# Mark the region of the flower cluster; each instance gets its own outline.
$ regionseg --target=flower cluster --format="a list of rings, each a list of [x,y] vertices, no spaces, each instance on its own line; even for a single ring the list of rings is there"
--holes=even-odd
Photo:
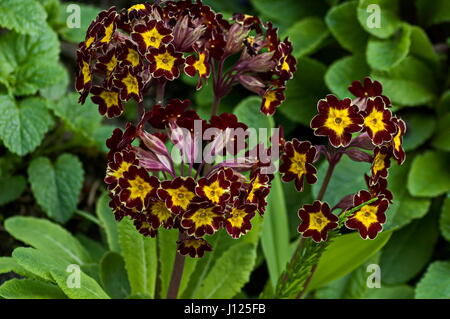
[[[324,99],[319,101],[317,106],[318,114],[311,120],[311,127],[314,131],[315,135],[328,137],[329,146],[313,146],[307,141],[301,142],[297,139],[284,143],[284,153],[281,158],[282,162],[280,169],[283,181],[288,182],[294,180],[296,189],[302,192],[304,180],[311,184],[317,182],[316,169],[313,165],[323,154],[333,168],[344,154],[348,156],[355,161],[367,162],[371,164],[371,176],[365,175],[368,189],[362,190],[355,195],[349,195],[345,197],[331,209],[328,204],[317,201],[310,205],[305,205],[298,212],[301,222],[298,230],[305,237],[311,237],[317,242],[327,239],[327,232],[338,227],[338,217],[330,212],[336,209],[342,209],[342,221],[348,229],[358,229],[362,238],[374,239],[382,229],[382,225],[386,220],[385,212],[393,199],[392,193],[388,189],[387,177],[392,157],[400,164],[405,161],[405,153],[402,146],[403,137],[406,131],[406,125],[404,121],[391,113],[391,103],[388,97],[382,95],[382,85],[377,81],[373,81],[369,78],[365,78],[362,83],[358,81],[353,82],[349,88],[350,92],[355,95],[355,99],[346,98],[341,101],[333,95],[329,95]],[[368,202],[368,204],[357,209],[360,205]],[[347,211],[353,212],[347,217]]]
[[[271,23],[264,24],[256,17],[237,13],[230,20],[226,20],[200,1],[193,3],[189,0],[163,2],[159,4],[141,3],[118,12],[115,7],[101,12],[89,27],[84,42],[80,43],[77,53],[77,61],[79,70],[75,86],[80,95],[80,102],[84,103],[90,93],[93,102],[99,106],[99,112],[109,118],[120,116],[124,110],[124,104],[131,99],[141,104],[144,96],[150,88],[164,87],[167,82],[179,78],[183,72],[189,76],[198,78],[197,89],[200,89],[212,74],[212,82],[216,100],[220,99],[229,92],[234,85],[239,83],[246,88],[262,97],[261,111],[271,116],[282,103],[287,80],[291,79],[296,69],[296,62],[292,54],[292,46],[287,38],[283,41],[278,37],[277,30]],[[225,69],[225,61],[232,56],[236,56],[234,64]]]

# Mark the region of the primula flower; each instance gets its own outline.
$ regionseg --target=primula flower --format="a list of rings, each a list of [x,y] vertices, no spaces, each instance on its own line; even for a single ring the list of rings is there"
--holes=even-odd
[[[191,55],[187,57],[185,63],[186,65],[184,69],[185,72],[188,76],[193,77],[198,73],[198,80],[196,88],[197,90],[201,89],[204,81],[209,77],[211,69],[208,61],[209,57],[207,51],[203,51],[198,53],[198,59],[195,55]]]
[[[121,201],[129,208],[135,208],[140,211],[147,206],[150,199],[156,197],[156,193],[159,187],[159,181],[155,176],[150,176],[144,168],[136,166],[131,166],[128,170],[123,173],[123,177],[119,179],[119,183],[120,191],[119,196]]]
[[[97,45],[103,49],[107,48],[113,38],[113,36],[117,26],[116,21],[118,17],[118,15],[116,11],[115,12],[115,7],[113,7],[108,10],[107,15],[101,22],[101,26],[98,30],[98,41]]]
[[[374,151],[374,155],[372,164],[371,169],[372,176],[370,181],[371,185],[377,184],[379,179],[382,178],[386,179],[388,175],[388,169],[390,166],[390,159],[392,151],[387,147],[383,146],[381,147],[376,147]]]
[[[375,97],[377,98],[367,100],[367,106],[365,110],[361,112],[364,118],[364,125],[365,129],[375,145],[380,145],[384,142],[390,141],[392,137],[396,130],[395,126],[391,119],[392,115],[391,111],[386,108],[384,103],[381,97]]]
[[[91,99],[93,103],[98,104],[99,108],[99,113],[102,115],[106,115],[107,118],[111,118],[119,116],[123,113],[123,106],[122,102],[119,97],[119,92],[117,89],[113,88],[109,90],[99,86],[93,86],[91,90],[92,95]]]
[[[166,46],[162,46],[158,49],[150,49],[149,53],[146,54],[146,57],[150,64],[150,71],[155,78],[163,77],[167,80],[171,81],[179,77],[180,73],[180,68],[184,63],[184,58],[182,57],[182,53],[175,52],[174,46],[170,44]]]
[[[222,169],[208,177],[204,177],[198,180],[195,190],[196,193],[200,198],[208,200],[213,203],[222,207],[223,209],[230,196],[230,185],[231,185],[230,181],[226,180],[225,173]]]
[[[269,87],[264,93],[261,106],[261,112],[265,114],[266,115],[273,115],[278,107],[280,106],[285,99],[284,90],[285,92],[285,87]]]
[[[358,113],[358,109],[355,105],[351,105],[351,100],[347,98],[340,100],[333,95],[327,95],[326,98],[319,101],[317,107],[319,114],[314,117],[311,122],[311,126],[314,130],[314,134],[318,136],[328,136],[331,144],[335,147],[343,146],[344,147],[348,146],[352,138],[352,134],[361,131],[363,122],[362,116]]]
[[[292,78],[296,70],[296,60],[292,54],[293,48],[291,42],[287,39],[285,39],[284,42],[279,43],[278,53],[274,56],[279,58],[278,67],[279,75],[282,80],[288,80]]]
[[[338,218],[336,215],[332,214],[329,205],[320,201],[315,201],[312,205],[308,204],[304,205],[298,212],[298,215],[302,221],[298,228],[298,232],[302,234],[303,237],[311,237],[315,242],[319,242],[327,240],[328,232],[333,229],[337,228],[338,224]]]
[[[188,237],[184,239],[177,242],[178,246],[177,247],[177,251],[182,255],[188,255],[192,257],[193,258],[200,258],[204,256],[205,251],[212,251],[212,246],[204,239],[200,238],[196,238],[192,236],[193,237]]]
[[[129,66],[125,67],[120,73],[115,73],[113,82],[116,87],[120,89],[120,99],[126,101],[127,101],[133,98],[138,102],[142,102],[142,87],[143,85],[142,78]]]
[[[376,81],[377,80],[373,81],[367,77],[363,79],[363,83],[360,81],[355,81],[347,88],[356,98],[354,102],[361,110],[365,109],[367,102],[369,98],[378,96],[382,98],[386,106],[389,107],[392,105],[388,97],[382,95],[382,86],[380,82]]]
[[[141,214],[138,216],[140,217],[134,218],[134,225],[138,232],[145,236],[152,237],[156,237],[158,230],[152,226],[152,224],[146,221],[145,215]]]
[[[282,173],[282,181],[289,182],[295,179],[295,187],[300,193],[303,189],[303,181],[305,177],[309,184],[314,184],[317,180],[317,170],[312,164],[316,155],[316,149],[309,141],[302,142],[294,138],[292,142],[286,142],[284,146],[284,153],[281,157],[282,163],[280,167],[280,173]]]
[[[387,198],[379,197],[376,201],[364,206],[349,217],[345,223],[345,226],[350,229],[357,229],[363,239],[368,239],[366,238],[374,239],[382,229],[382,225],[386,220],[385,212],[389,205]],[[370,192],[363,190],[354,196],[354,208],[368,201],[372,198]]]
[[[405,152],[402,145],[403,143],[403,137],[406,132],[406,125],[404,121],[403,120],[393,116],[392,121],[396,127],[396,132],[393,137],[392,141],[393,153],[394,156],[397,160],[399,165],[403,164],[405,160]]]
[[[189,177],[187,178],[178,177],[173,180],[169,181],[164,181],[161,183],[161,187],[158,191],[158,196],[161,200],[165,201],[167,208],[171,210],[175,214],[179,214],[185,212],[188,208],[192,201],[196,198],[195,189],[196,183],[193,178]]]
[[[108,77],[113,73],[116,68],[117,64],[118,66],[117,50],[115,47],[109,50],[103,55],[99,57],[96,64],[95,65],[95,70],[104,73]]]
[[[256,204],[259,214],[262,215],[264,214],[267,204],[266,199],[269,194],[270,190],[270,178],[268,175],[260,174],[256,174],[250,181],[249,188],[246,199],[246,202]]]
[[[114,194],[120,179],[124,177],[124,173],[129,170],[130,167],[138,165],[138,162],[134,153],[131,151],[123,150],[125,151],[114,153],[113,160],[108,162],[106,174],[104,181],[108,186],[108,191],[109,189]]]
[[[222,225],[224,218],[224,214],[223,209],[219,206],[214,205],[207,202],[202,202],[198,203],[192,203],[187,210],[182,216],[180,225],[186,230],[187,234],[192,235],[198,238],[203,236],[206,234],[211,235],[215,233]]]
[[[250,231],[252,227],[251,220],[255,215],[256,210],[257,206],[253,204],[248,204],[242,203],[241,199],[236,199],[235,203],[230,209],[224,222],[224,225],[228,233],[231,237],[236,239]]]
[[[388,187],[388,183],[387,179],[381,178],[378,179],[377,183],[373,184],[370,183],[371,178],[366,174],[365,173],[364,177],[370,193],[372,197],[385,197],[391,204],[393,199],[393,195],[391,191],[386,187]]]
[[[169,126],[169,123],[175,123],[181,127],[184,121],[192,122],[197,119],[200,119],[196,111],[194,110],[186,110],[190,103],[189,100],[172,99],[167,102],[167,106],[163,107],[160,105],[155,105],[146,117],[152,126],[158,129],[164,129]]]
[[[126,40],[124,44],[120,48],[121,51],[118,57],[118,59],[120,62],[122,66],[130,65],[136,73],[136,68],[141,68],[142,66],[142,57],[140,53],[139,54],[138,49],[134,43],[128,40]]]
[[[146,210],[146,221],[155,229],[160,228],[158,227],[162,226],[167,229],[169,229],[173,227],[174,218],[174,214],[166,207],[165,202],[161,200],[155,199],[150,202]]]
[[[80,100],[79,98],[80,103],[84,103],[89,93],[92,86],[92,72],[90,64],[91,60],[90,56],[83,51],[79,50],[77,53],[78,69],[79,71],[76,80],[76,89],[80,94]]]
[[[131,38],[138,44],[139,51],[142,55],[146,54],[149,48],[153,48],[158,49],[162,46],[169,43],[173,38],[171,30],[165,27],[162,21],[150,20],[151,21],[146,21],[142,24],[137,24],[135,25],[131,34]]]

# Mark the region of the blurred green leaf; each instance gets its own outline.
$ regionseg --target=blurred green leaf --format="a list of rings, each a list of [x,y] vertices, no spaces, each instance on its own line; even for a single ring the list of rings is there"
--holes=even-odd
[[[415,297],[421,299],[450,299],[450,262],[440,261],[434,261],[428,268],[425,274],[422,278],[417,285],[415,292]]]
[[[0,177],[0,205],[3,205],[13,201],[20,197],[26,187],[26,179],[20,175],[8,177]]]
[[[23,0],[19,1],[15,0],[2,0],[0,3],[0,12],[3,12],[0,16],[0,26],[17,32],[21,34],[37,35],[41,29],[46,27],[47,14],[43,7],[35,0]]]
[[[61,72],[57,72],[58,79],[54,85],[40,89],[40,95],[49,100],[59,100],[65,96],[67,95],[67,91],[69,84],[70,79],[69,78],[69,73],[65,67],[61,65]]]
[[[433,134],[435,130],[436,126],[436,121],[434,116],[428,113],[412,111],[401,115],[402,119],[406,122],[407,126],[407,130],[404,137],[403,146],[405,151],[409,151],[413,150],[417,148],[426,142]]]
[[[12,257],[0,257],[0,274],[5,274],[11,272],[13,272],[21,276],[31,278],[39,278],[39,277],[28,271],[26,269],[19,265],[19,263]]]
[[[54,165],[48,158],[42,157],[34,159],[30,164],[28,171],[29,179],[33,193],[37,201],[44,211],[52,218],[61,223],[64,223],[69,220],[76,209],[82,186],[84,177],[84,173],[81,161],[76,156],[69,154],[61,154],[58,158]]]
[[[411,32],[411,41],[410,52],[414,55],[432,62],[436,62],[439,58],[434,49],[433,45],[425,31],[421,27],[412,25],[410,26]]]
[[[369,75],[370,71],[365,61],[365,57],[363,55],[359,54],[360,55],[348,56],[335,61],[331,64],[326,72],[325,77],[325,82],[329,89],[341,99],[346,97],[350,97],[351,95],[348,89],[352,82],[356,80],[360,80]]]
[[[387,70],[397,65],[408,55],[411,43],[410,37],[411,35],[411,30],[408,24],[403,24],[401,31],[386,39],[380,39],[375,37],[371,37],[368,42],[366,52],[367,62],[372,69],[381,70]]]
[[[450,2],[447,0],[436,0],[432,1],[422,0],[417,0],[416,3],[418,15],[420,20],[423,24],[428,25],[437,24],[450,21]]]
[[[7,299],[67,299],[67,297],[59,287],[53,284],[42,281],[31,279],[14,279],[9,280],[0,286],[0,296]]]
[[[114,252],[120,253],[119,236],[118,234],[117,223],[111,208],[109,206],[109,196],[105,192],[98,200],[96,204],[96,214],[101,222],[104,231],[106,236],[106,240],[108,244],[109,249]]]
[[[158,293],[160,298],[166,298],[169,285],[173,269],[176,253],[177,248],[178,232],[174,230],[161,229],[158,233],[157,239],[158,251],[158,259],[159,265],[165,265],[161,267],[160,266],[158,271],[159,275],[160,284]],[[203,258],[205,258],[209,255],[207,255]]]
[[[438,237],[438,232],[435,218],[431,213],[422,219],[414,221],[407,226],[395,232],[388,243],[383,249],[380,260],[380,266],[383,271],[381,279],[383,283],[390,284],[401,284],[406,283],[417,275],[428,263],[433,253],[433,249]]]
[[[361,52],[366,49],[366,44],[368,39],[368,35],[358,22],[356,11],[358,5],[358,1],[348,1],[350,2],[345,2],[332,7],[328,12],[325,18],[325,21],[329,29],[341,46],[353,53]]]
[[[369,33],[377,37],[384,39],[390,37],[400,26],[401,22],[397,15],[398,9],[398,0],[360,0],[357,11],[358,20],[363,28]],[[380,24],[379,26],[374,25],[374,22],[377,22],[377,17]]]
[[[309,126],[310,121],[317,111],[316,107],[317,101],[325,96],[328,92],[323,79],[326,70],[326,66],[320,62],[306,57],[298,59],[299,70],[294,75],[293,79],[287,82],[286,99],[280,107],[279,110],[287,117],[291,120]]]
[[[437,151],[427,151],[427,152],[417,155],[414,160],[408,177],[407,184],[408,189],[413,196],[434,197],[445,193],[450,190],[450,172],[448,169],[448,163],[450,163],[450,154]]]
[[[5,95],[0,95],[0,137],[3,141],[6,147],[12,152],[18,155],[23,156],[36,149],[41,143],[44,137],[45,133],[49,130],[52,120],[46,108],[45,100],[33,97],[22,100],[18,103],[10,97]]]
[[[293,48],[293,55],[297,58],[310,54],[316,51],[321,46],[324,41],[328,36],[329,32],[326,26],[321,18],[315,17],[308,17],[299,21],[291,26],[285,33],[282,38],[288,36],[292,42]]]
[[[414,299],[414,290],[411,286],[405,285],[398,285],[390,286],[384,285],[380,288],[368,289],[366,293],[362,298],[365,299]]]
[[[435,134],[432,140],[432,145],[436,148],[440,150],[446,151],[450,151],[450,138],[449,140],[450,132],[450,113],[448,113],[443,116],[439,117],[437,123],[437,128],[435,132]]]
[[[77,234],[76,237],[77,239],[81,244],[88,252],[92,257],[94,262],[99,263],[104,254],[108,251],[107,250],[103,245],[103,244],[86,236],[82,234]]]
[[[117,299],[121,299],[125,298],[130,295],[130,285],[128,281],[127,274],[124,261],[121,255],[117,253],[113,252],[107,252],[103,257],[100,263],[100,273],[101,283],[105,290],[112,298]]]
[[[96,7],[89,5],[77,3],[76,5],[80,8],[80,27],[76,27],[70,28],[66,21],[70,20],[71,23],[72,21],[74,13],[70,3],[61,6],[60,21],[66,26],[60,32],[64,39],[71,42],[77,43],[81,42],[85,40],[86,32],[88,28],[91,23],[97,16],[102,10]]]
[[[265,115],[260,112],[261,98],[256,96],[249,96],[240,102],[236,107],[233,112],[237,117],[239,121],[244,123],[250,128],[256,128],[254,129],[263,128],[269,128],[273,127],[273,118]]]
[[[440,216],[439,225],[442,236],[448,241],[450,242],[450,193],[448,193],[444,201],[444,203],[442,207],[442,211]]]

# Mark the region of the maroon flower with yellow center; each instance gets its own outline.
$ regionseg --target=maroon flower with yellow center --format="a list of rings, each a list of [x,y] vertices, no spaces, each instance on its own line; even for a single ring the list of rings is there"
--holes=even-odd
[[[133,41],[137,43],[139,51],[144,56],[150,48],[158,49],[162,46],[169,43],[173,38],[171,30],[165,27],[163,21],[149,20],[151,21],[146,21],[142,24],[135,25],[131,34]]]
[[[273,115],[278,107],[280,106],[285,99],[285,97],[284,93],[285,87],[269,87],[265,92],[262,99],[261,110],[261,112],[265,114],[266,115]]]
[[[388,142],[392,139],[392,135],[396,132],[395,124],[391,121],[392,114],[390,110],[386,109],[385,103],[381,97],[375,97],[377,98],[367,100],[367,106],[365,110],[360,113],[364,116],[364,125],[365,129],[375,145],[380,145],[384,142]]]
[[[393,154],[394,156],[397,160],[399,165],[403,164],[405,160],[405,152],[402,145],[403,143],[403,137],[406,132],[406,125],[404,121],[403,120],[393,116],[392,121],[396,127],[396,132],[394,135],[391,143],[393,148]]]
[[[161,184],[161,188],[157,191],[158,195],[161,200],[165,201],[166,207],[171,210],[175,214],[179,214],[185,212],[194,199],[196,199],[195,188],[196,184],[193,178],[189,177],[185,178],[181,177],[178,177],[171,181],[163,181]]]
[[[295,179],[295,187],[300,193],[303,189],[304,181],[305,176],[308,184],[314,184],[317,180],[317,170],[312,164],[316,155],[316,148],[307,141],[301,142],[294,137],[293,141],[286,142],[284,146],[284,153],[281,157],[282,163],[280,167],[280,173],[282,173],[282,181],[289,182]]]
[[[93,86],[91,90],[92,95],[91,98],[92,101],[99,106],[99,113],[102,115],[106,115],[107,118],[111,118],[119,116],[123,113],[123,107],[122,102],[119,97],[119,91],[114,87],[110,90],[104,88],[99,86]]]
[[[105,18],[101,23],[101,27],[98,30],[98,41],[97,46],[105,48],[109,45],[112,40],[117,27],[116,22],[118,15],[116,11],[115,10],[115,6],[108,11],[108,15]],[[114,7],[114,10],[110,10],[113,9]]]
[[[255,216],[257,206],[253,204],[244,204],[241,200],[237,199],[232,207],[229,211],[225,220],[224,223],[226,230],[231,237],[236,239],[250,231],[252,227],[251,223],[251,219]]]
[[[89,55],[85,52],[79,49],[77,52],[78,74],[76,80],[76,89],[80,94],[79,102],[83,105],[89,93],[92,86],[92,72],[90,64],[91,59]]]
[[[312,205],[308,204],[304,205],[298,212],[298,215],[302,221],[298,228],[298,232],[302,233],[303,237],[311,237],[315,242],[319,242],[327,240],[328,232],[331,230],[337,228],[338,224],[338,218],[336,215],[332,214],[329,205],[320,201],[315,201]]]
[[[319,114],[314,117],[311,122],[311,126],[314,130],[315,135],[320,136],[328,136],[330,143],[335,147],[343,146],[344,147],[348,146],[352,138],[352,134],[362,130],[362,125],[364,121],[362,117],[358,112],[358,108],[354,105],[351,105],[351,100],[347,98],[340,100],[333,95],[327,95],[326,98],[319,101],[317,107]]]
[[[113,82],[116,87],[120,89],[120,99],[126,101],[130,100],[131,98],[135,98],[137,102],[142,102],[142,89],[143,85],[141,77],[135,72],[133,70],[130,66],[127,66],[119,73],[114,74],[114,78]]]
[[[145,216],[146,215],[140,214],[138,218],[134,218],[134,225],[136,229],[141,234],[145,236],[155,238],[159,230],[156,228],[154,228],[152,224],[146,221]]]
[[[136,215],[136,214],[135,210],[125,207],[122,202],[121,202],[119,197],[112,193],[109,193],[109,197],[111,198],[108,205],[111,209],[113,213],[115,218],[117,221],[121,221],[125,216],[129,216],[131,217]]]
[[[108,162],[106,173],[106,177],[104,178],[104,182],[108,185],[107,188],[113,193],[115,193],[116,188],[118,185],[120,179],[124,177],[124,173],[129,170],[130,167],[138,165],[138,161],[135,156],[134,152],[125,150],[123,151],[114,153],[112,161]]]
[[[103,72],[108,77],[113,73],[115,69],[118,64],[118,60],[116,52],[117,52],[116,48],[112,48],[103,55],[99,57],[95,66],[97,72],[98,71]]]
[[[296,60],[292,54],[293,48],[291,42],[286,38],[284,41],[279,43],[275,56],[278,60],[278,65],[277,67],[279,74],[280,79],[284,81],[291,79],[293,76],[293,74],[296,70]]]
[[[184,71],[188,76],[193,77],[198,73],[198,80],[196,88],[197,90],[201,89],[204,81],[209,77],[211,68],[209,62],[209,56],[207,51],[203,51],[198,53],[198,59],[195,55],[191,55],[187,57],[185,62],[186,64]]]
[[[388,108],[391,104],[390,99],[382,94],[382,86],[380,82],[376,81],[372,81],[370,78],[366,77],[362,82],[358,81],[354,81],[347,89],[359,100],[354,103],[359,105],[359,102],[365,103],[369,97],[375,97],[380,96]]]
[[[247,194],[246,201],[248,203],[252,203],[257,205],[257,208],[260,215],[264,214],[267,204],[266,199],[269,194],[270,190],[270,179],[268,175],[261,174],[257,173],[259,174],[255,174],[251,180]]]
[[[389,202],[390,203],[392,203],[393,197],[393,195],[391,191],[387,189],[388,185],[388,183],[387,179],[379,178],[376,184],[371,184],[370,182],[370,178],[366,173],[364,176],[368,189],[371,194],[372,197],[379,197],[381,196],[386,198]]]
[[[345,226],[350,229],[357,229],[363,239],[368,239],[366,238],[374,239],[378,233],[382,231],[382,224],[386,222],[385,212],[390,204],[387,199],[383,197],[379,197],[376,201],[364,206],[349,217],[345,223]],[[368,201],[372,198],[370,193],[364,190],[354,196],[354,208]]]
[[[152,200],[149,204],[146,210],[146,220],[155,230],[161,226],[165,227],[165,228],[169,229],[173,227],[174,218],[174,214],[167,208],[164,201],[160,200]]]
[[[121,65],[128,65],[135,69],[141,66],[141,56],[138,51],[137,47],[130,41],[126,39],[125,44],[121,46],[121,52],[118,57],[120,61]]]
[[[148,172],[144,168],[132,165],[128,170],[123,173],[123,178],[119,178],[119,183],[120,191],[119,196],[121,201],[129,208],[135,208],[139,211],[142,211],[148,204],[150,199],[156,197],[156,193],[160,184],[158,179],[153,176],[149,176]]]
[[[184,58],[182,57],[182,53],[176,52],[173,45],[170,44],[166,46],[162,46],[158,49],[150,49],[150,52],[145,55],[150,64],[150,70],[154,78],[158,78],[163,77],[170,81],[179,77],[180,73],[180,68],[184,63]]]
[[[181,222],[181,226],[186,230],[187,234],[192,235],[198,238],[202,237],[206,234],[211,235],[215,233],[222,225],[224,218],[224,213],[222,208],[213,204],[206,202],[201,202],[199,203],[192,203],[189,207],[187,211],[182,215]]]
[[[376,147],[374,150],[373,163],[372,161],[371,171],[372,177],[371,175],[370,184],[372,185],[377,184],[380,178],[386,179],[388,176],[388,169],[390,166],[390,159],[392,154],[392,150],[385,146],[380,147]]]
[[[208,200],[214,204],[219,205],[223,208],[225,206],[231,195],[230,190],[231,181],[226,180],[225,173],[222,169],[212,175],[213,176],[200,178],[195,189],[196,194],[203,199]]]
[[[178,241],[177,251],[182,255],[188,255],[192,257],[193,258],[200,258],[204,256],[205,251],[212,251],[212,247],[205,239],[192,237],[188,237],[188,238]]]

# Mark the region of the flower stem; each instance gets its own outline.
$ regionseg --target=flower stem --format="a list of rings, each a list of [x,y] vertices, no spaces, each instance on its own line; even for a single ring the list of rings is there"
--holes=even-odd
[[[221,100],[221,97],[215,96],[213,104],[211,111],[211,117],[217,114],[220,104]]]
[[[163,105],[164,105],[164,100],[166,81],[164,80],[160,81],[158,81],[156,87],[156,91],[155,100],[156,104]]]
[[[182,255],[177,252],[176,251],[176,255],[174,265],[167,295],[167,299],[176,299],[178,295],[178,293],[180,286],[184,269],[185,260],[185,256]],[[180,232],[179,236],[179,240],[182,240],[185,236]]]

